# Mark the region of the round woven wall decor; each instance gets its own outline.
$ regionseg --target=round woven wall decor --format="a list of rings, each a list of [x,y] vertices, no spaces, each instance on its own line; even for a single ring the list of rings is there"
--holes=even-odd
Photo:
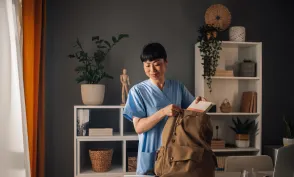
[[[220,28],[221,31],[223,31],[228,28],[231,23],[231,14],[227,7],[221,4],[215,4],[213,5],[212,5],[206,10],[205,15],[205,23],[209,25],[214,25],[212,26]]]

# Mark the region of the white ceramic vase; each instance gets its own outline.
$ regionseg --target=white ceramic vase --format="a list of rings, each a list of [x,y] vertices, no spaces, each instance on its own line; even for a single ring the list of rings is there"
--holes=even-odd
[[[236,134],[235,143],[238,148],[248,148],[250,146],[249,135],[247,134]]]
[[[285,146],[289,145],[294,144],[294,139],[287,138],[283,138],[283,145]]]
[[[232,41],[241,42],[245,42],[245,41],[246,34],[245,27],[241,26],[232,26],[229,30],[229,40]]]
[[[248,148],[250,144],[249,140],[236,140],[236,142],[235,143],[238,148]]]
[[[81,92],[82,100],[83,104],[88,105],[99,105],[103,104],[105,92],[105,85],[99,84],[82,84],[81,87]]]

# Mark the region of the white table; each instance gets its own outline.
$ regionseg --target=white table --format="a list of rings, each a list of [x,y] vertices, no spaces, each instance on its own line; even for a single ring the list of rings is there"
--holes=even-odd
[[[215,177],[240,177],[241,175],[241,173],[239,172],[216,172],[215,175],[216,173]],[[264,177],[266,175],[272,176],[273,172],[271,171],[259,171],[261,172],[257,172],[257,177]],[[141,175],[124,175],[124,177],[153,177],[155,176]]]

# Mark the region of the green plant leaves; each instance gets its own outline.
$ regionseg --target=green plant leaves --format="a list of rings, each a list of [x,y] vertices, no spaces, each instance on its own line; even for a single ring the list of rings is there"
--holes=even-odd
[[[82,50],[83,50],[82,46],[78,38],[77,38],[76,42],[76,46],[80,48]]]
[[[71,58],[75,58],[75,55],[73,54],[69,54],[68,57]]]
[[[84,82],[82,81],[86,80],[83,75],[81,75],[76,78],[76,82],[79,83]]]
[[[128,38],[130,36],[127,34],[119,34],[118,37],[113,36],[112,39],[113,45],[114,45],[124,38]]]
[[[119,41],[124,38],[128,38],[130,36],[127,34],[120,34],[118,37],[118,41]]]
[[[237,129],[231,126],[229,126],[233,131],[237,133],[238,132]]]
[[[294,122],[293,122],[289,119],[287,120],[285,116],[283,116],[283,120],[285,124],[286,128],[286,134],[285,138],[292,138],[290,139],[294,138]]]
[[[112,36],[112,42],[115,43],[117,42],[117,40],[115,36]]]
[[[99,36],[93,36],[92,39],[92,41],[97,40],[99,40]]]
[[[101,45],[97,46],[97,48],[103,49],[104,48],[108,48],[105,46],[99,46]]]
[[[103,40],[98,40],[94,42],[99,45],[100,44],[105,41]]]
[[[210,91],[212,93],[212,89],[211,85],[212,81],[211,77],[215,75],[215,72],[218,65],[218,61],[220,57],[219,55],[219,51],[222,50],[221,45],[221,41],[217,39],[217,35],[215,36],[212,34],[216,34],[220,31],[219,28],[214,27],[210,25],[204,25],[199,28],[198,32],[200,32],[200,36],[199,34],[198,39],[197,41],[201,44],[198,47],[200,51],[200,55],[201,55],[203,61],[202,63],[204,71],[205,72],[201,75],[207,80],[207,85]]]
[[[239,118],[238,116],[236,119],[232,118],[232,121],[234,126],[228,126],[237,134],[252,134],[258,131],[258,123],[255,123],[255,120],[249,121],[251,120],[247,119],[242,123],[242,122]]]
[[[111,48],[111,44],[107,41],[104,41],[105,44],[110,48]]]
[[[96,45],[96,50],[93,54],[92,56],[88,54],[89,53],[84,51],[81,43],[77,37],[76,44],[73,46],[77,48],[77,50],[75,53],[71,54],[68,55],[69,58],[75,58],[82,64],[75,68],[75,73],[76,71],[78,75],[76,79],[75,79],[77,83],[79,83],[83,82],[87,84],[97,84],[104,78],[113,79],[113,76],[110,75],[104,71],[104,67],[103,63],[105,60],[107,55],[116,43],[117,43],[124,38],[126,38],[130,36],[127,34],[119,34],[117,37],[115,36],[112,37],[112,43],[106,40],[102,39],[98,36],[94,36],[93,35],[92,40]]]
[[[75,68],[75,70],[77,73],[84,72],[86,71],[86,67],[84,66],[79,66]]]

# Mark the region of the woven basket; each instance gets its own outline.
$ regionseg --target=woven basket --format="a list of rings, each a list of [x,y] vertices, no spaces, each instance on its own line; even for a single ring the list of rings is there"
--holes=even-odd
[[[137,166],[137,157],[128,157],[128,172],[136,172]]]
[[[222,31],[223,31],[227,29],[231,23],[231,14],[227,7],[221,4],[213,4],[206,10],[205,15],[205,23],[208,24],[212,25],[215,27],[221,28],[219,29]]]
[[[229,102],[228,99],[225,99],[221,105],[220,108],[221,112],[226,113],[228,113],[232,111],[232,107]]]
[[[110,170],[111,166],[113,153],[113,149],[96,149],[94,150],[89,150],[89,153],[92,166],[93,171],[98,172],[105,172]]]

